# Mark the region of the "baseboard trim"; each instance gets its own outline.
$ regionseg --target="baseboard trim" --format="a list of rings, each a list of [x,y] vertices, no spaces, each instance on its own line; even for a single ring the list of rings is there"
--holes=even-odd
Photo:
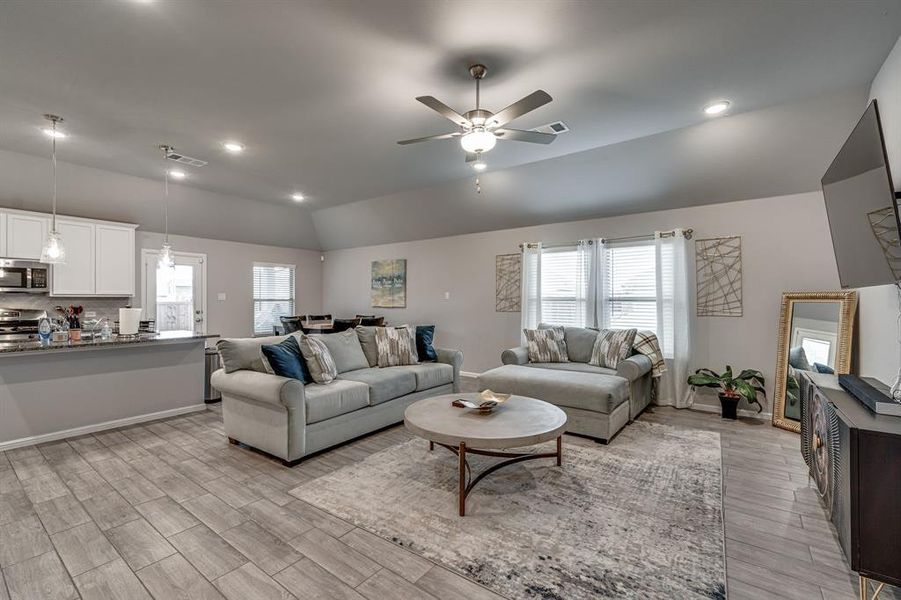
[[[476,372],[462,371],[461,369],[460,374],[462,377],[471,378],[478,378],[480,375],[480,373]]]
[[[4,451],[55,441],[62,439],[135,424],[206,410],[207,405],[202,403],[183,407],[120,419],[44,434],[4,442],[0,442],[0,451]]]
[[[756,411],[744,409],[740,409],[736,411],[739,416],[767,421],[772,421],[772,413],[768,412],[757,413]],[[703,412],[716,413],[721,413],[721,408],[717,406],[694,403],[690,408],[691,410],[695,410]]]

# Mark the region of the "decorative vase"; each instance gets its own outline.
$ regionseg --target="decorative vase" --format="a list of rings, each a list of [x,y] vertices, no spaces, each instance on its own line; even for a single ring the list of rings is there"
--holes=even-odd
[[[733,396],[721,393],[720,392],[719,397],[721,404],[722,414],[722,418],[735,420],[737,417],[737,408],[740,398],[739,396]]]

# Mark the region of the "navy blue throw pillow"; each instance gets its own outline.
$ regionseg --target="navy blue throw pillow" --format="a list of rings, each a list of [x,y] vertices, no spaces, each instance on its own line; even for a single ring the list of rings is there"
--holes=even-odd
[[[275,374],[284,377],[294,378],[305,384],[313,381],[301,353],[299,345],[295,336],[291,335],[279,344],[261,345],[261,351]]]
[[[813,365],[817,372],[823,374],[833,374],[835,373],[834,369],[826,365],[819,363],[815,363]]]
[[[434,333],[435,329],[435,325],[416,326],[416,346],[419,362],[433,361],[437,361],[437,354],[433,346]]]

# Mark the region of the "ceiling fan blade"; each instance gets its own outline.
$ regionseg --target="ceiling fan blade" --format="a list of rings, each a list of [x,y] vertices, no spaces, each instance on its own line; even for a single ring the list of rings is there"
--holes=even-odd
[[[492,127],[502,126],[516,118],[534,110],[552,101],[552,97],[546,92],[542,90],[538,90],[503,109],[491,117],[487,122],[487,126]]]
[[[557,135],[533,131],[507,128],[494,129],[495,135],[499,136],[503,140],[510,140],[543,144],[551,144],[557,137]]]
[[[422,96],[415,99],[422,103],[456,124],[462,127],[471,127],[472,124],[465,118],[442,102],[431,96]]]
[[[474,153],[467,153],[469,152],[465,153],[465,162],[468,163],[474,162],[479,159],[478,158],[478,154]]]
[[[398,141],[397,144],[401,145],[405,145],[427,141],[434,140],[450,139],[456,137],[458,137],[462,134],[459,132],[450,132],[452,133],[439,134],[417,138]]]

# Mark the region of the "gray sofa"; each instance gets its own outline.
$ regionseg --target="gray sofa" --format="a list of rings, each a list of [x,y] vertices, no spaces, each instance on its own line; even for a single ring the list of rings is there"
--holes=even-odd
[[[529,363],[527,348],[523,346],[506,350],[502,354],[503,366],[482,373],[479,377],[479,389],[535,397],[559,406],[568,415],[567,432],[594,437],[606,443],[623,427],[638,416],[650,402],[652,389],[651,361],[647,356],[634,354],[620,363],[616,370],[588,364],[598,330],[566,326],[564,333],[570,363]]]
[[[338,379],[328,384],[303,384],[298,380],[269,374],[261,357],[260,348],[263,344],[279,344],[286,336],[220,340],[219,349],[225,367],[213,373],[211,383],[222,393],[222,413],[226,434],[233,443],[239,442],[277,457],[290,466],[311,454],[401,421],[406,407],[417,400],[441,394],[458,392],[463,358],[462,351],[437,349],[437,362],[426,362],[415,365],[378,368],[374,344],[374,327],[360,327],[346,332],[318,336],[328,345],[339,372]]]

